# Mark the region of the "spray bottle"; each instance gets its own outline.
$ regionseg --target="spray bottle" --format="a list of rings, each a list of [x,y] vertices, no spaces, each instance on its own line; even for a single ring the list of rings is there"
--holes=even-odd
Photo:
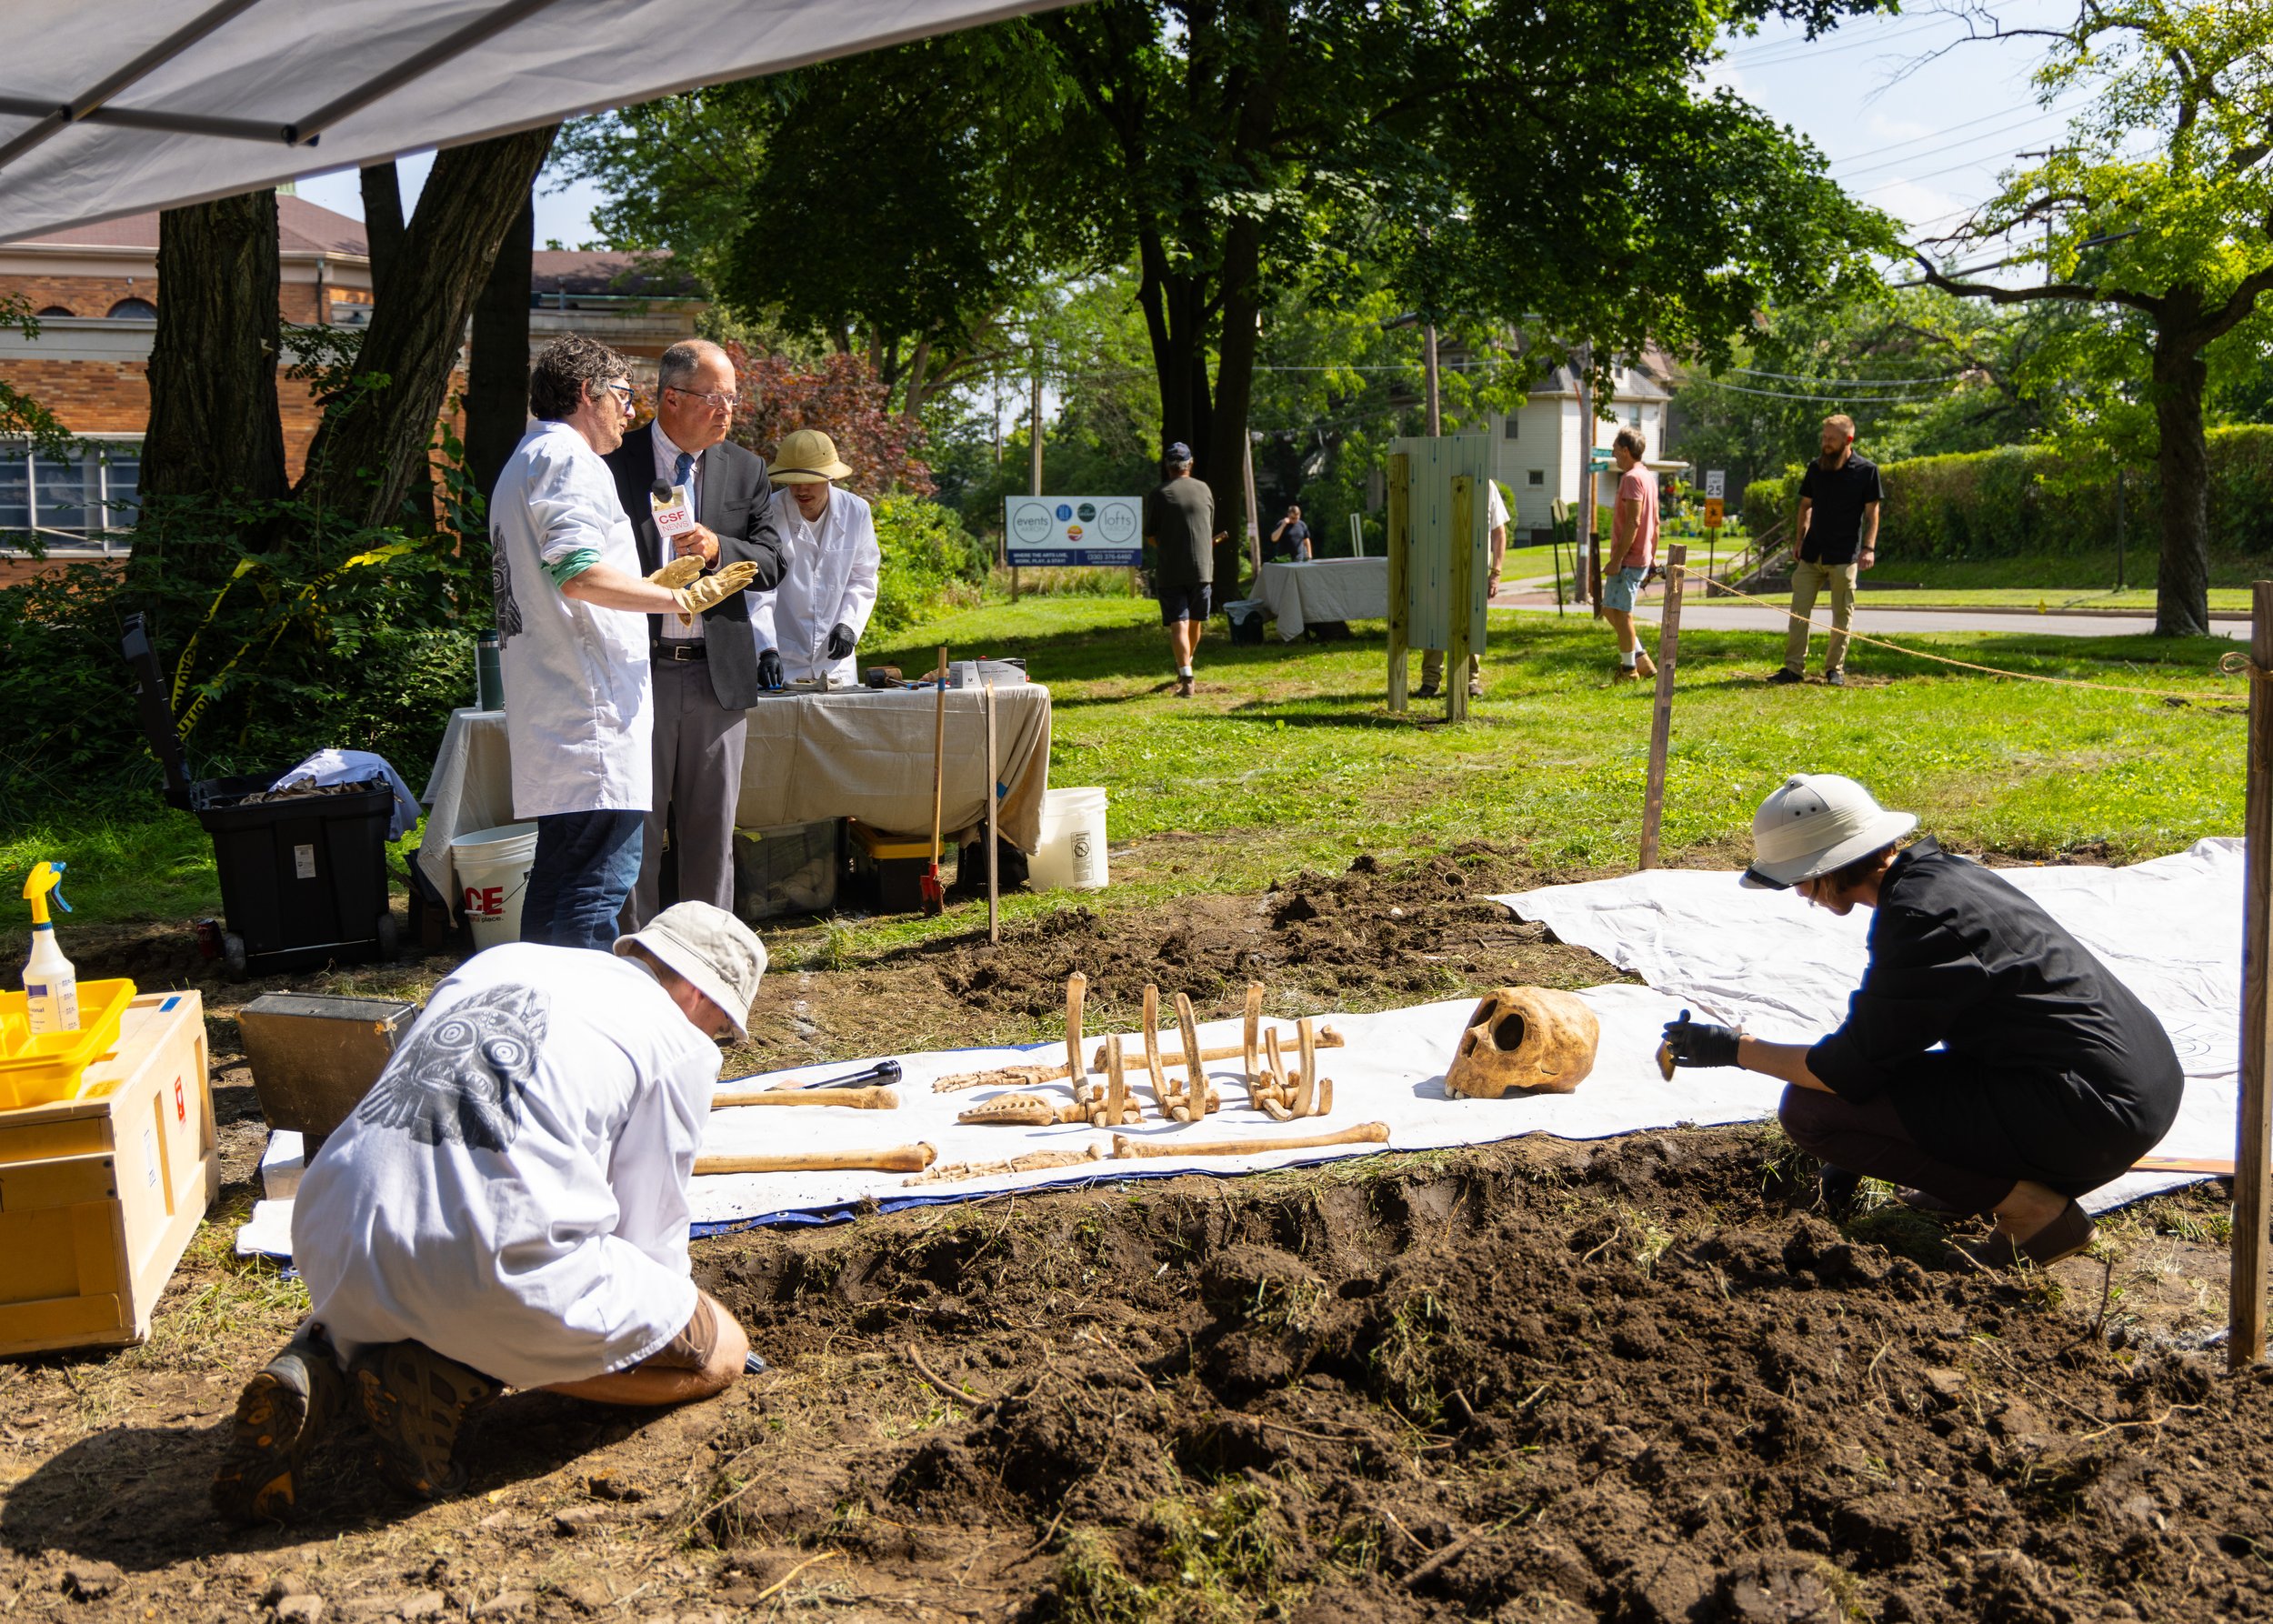
[[[23,973],[27,1002],[30,1031],[35,1035],[75,1031],[80,1028],[75,972],[58,945],[47,908],[49,893],[65,911],[73,911],[59,888],[65,864],[43,862],[34,867],[22,894],[31,906],[33,919],[31,950]]]

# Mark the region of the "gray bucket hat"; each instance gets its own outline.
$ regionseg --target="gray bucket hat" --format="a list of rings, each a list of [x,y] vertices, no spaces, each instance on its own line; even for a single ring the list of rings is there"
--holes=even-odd
[[[694,901],[678,903],[658,913],[642,930],[616,938],[613,953],[623,957],[635,943],[686,980],[729,1018],[738,1040],[747,1041],[746,1021],[768,961],[766,948],[752,930],[734,915],[707,903]]]

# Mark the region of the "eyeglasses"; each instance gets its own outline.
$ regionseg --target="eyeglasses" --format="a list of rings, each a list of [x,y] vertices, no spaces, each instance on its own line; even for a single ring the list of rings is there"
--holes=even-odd
[[[720,410],[731,412],[737,408],[740,397],[736,392],[697,392],[668,386],[675,393],[703,402],[715,411]]]
[[[627,414],[634,410],[635,392],[630,384],[611,382],[604,386],[606,389],[616,394],[624,411]]]

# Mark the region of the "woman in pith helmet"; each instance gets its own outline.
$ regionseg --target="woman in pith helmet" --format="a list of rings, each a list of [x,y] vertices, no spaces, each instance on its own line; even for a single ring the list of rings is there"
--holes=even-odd
[[[1995,1214],[1997,1228],[1983,1261],[2049,1263],[2088,1246],[2094,1224],[2075,1198],[2121,1176],[2167,1133],[2179,1105],[2184,1078],[2166,1030],[2138,997],[2036,903],[1995,873],[1922,838],[1905,846],[1916,816],[1884,810],[1858,783],[1838,775],[1794,775],[1767,799],[1754,819],[1755,858],[1742,884],[1792,890],[1837,915],[1870,907],[1869,963],[1841,1028],[1813,1045],[1771,1043],[1687,1017],[1666,1027],[1666,1041],[1677,1066],[1738,1066],[1787,1082],[1778,1115],[1792,1140],[1823,1160],[1826,1195],[1837,1200],[1866,1175],[1912,1188],[1950,1211]]]

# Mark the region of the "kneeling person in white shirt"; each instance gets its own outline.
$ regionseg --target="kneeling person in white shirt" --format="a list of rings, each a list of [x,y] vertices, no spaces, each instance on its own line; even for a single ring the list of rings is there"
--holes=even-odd
[[[837,456],[829,436],[801,429],[782,437],[771,469],[773,517],[782,543],[782,576],[776,590],[755,595],[752,624],[758,654],[759,687],[776,690],[787,682],[825,681],[831,687],[852,686],[859,680],[855,650],[876,603],[880,572],[880,550],[868,502],[833,485],[853,472]]]
[[[719,1067],[716,1036],[744,1027],[766,960],[760,941],[735,917],[705,903],[680,903],[615,945],[615,956],[524,943],[491,948],[445,980],[370,1093],[313,1159],[294,1202],[294,1260],[308,1284],[312,1313],[289,1345],[245,1388],[213,1494],[216,1509],[234,1520],[281,1519],[295,1509],[305,1455],[353,1391],[386,1482],[416,1499],[438,1499],[466,1481],[456,1448],[466,1422],[506,1388],[538,1388],[606,1403],[654,1407],[716,1395],[745,1369],[749,1344],[729,1311],[692,1282],[688,1255],[689,1184]]]

